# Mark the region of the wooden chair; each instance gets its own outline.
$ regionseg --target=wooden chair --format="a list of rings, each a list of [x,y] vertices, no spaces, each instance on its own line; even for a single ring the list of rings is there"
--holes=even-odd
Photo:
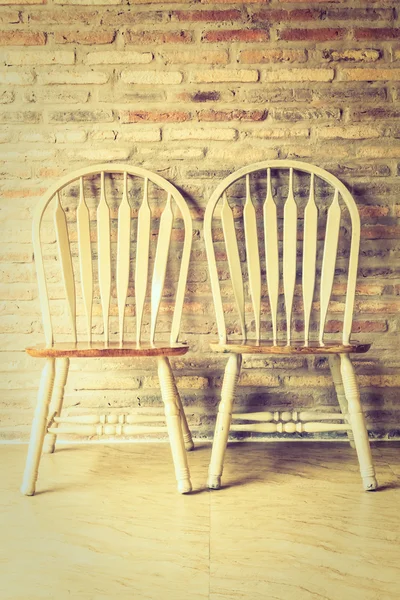
[[[170,442],[179,492],[186,493],[192,490],[185,451],[194,448],[168,357],[186,354],[188,345],[177,343],[184,300],[192,238],[192,223],[188,208],[180,192],[162,177],[145,169],[118,164],[103,164],[78,170],[63,178],[46,192],[36,209],[33,222],[33,245],[46,344],[26,349],[28,354],[45,360],[32,428],[26,465],[21,492],[27,495],[34,495],[43,442],[45,451],[53,453],[58,432],[81,433],[88,435],[112,435],[162,431],[160,426],[140,426],[150,418],[124,414],[117,418],[113,415],[62,418],[61,414],[70,358],[93,357],[132,357],[133,363],[137,357],[156,357],[162,398],[165,406],[165,416]],[[70,341],[56,344],[54,334],[57,317],[51,309],[52,301],[48,292],[53,285],[55,256],[49,268],[45,249],[50,223],[47,217],[53,206],[53,235],[56,240],[68,315]],[[175,263],[180,261],[171,295],[176,291],[174,305],[169,296],[173,321],[169,324],[169,340],[155,342],[157,320],[164,287],[171,239],[174,235],[180,242],[180,260],[175,251]],[[151,311],[149,327],[144,321],[150,258],[154,261],[150,297]],[[136,330],[133,341],[126,341],[126,306],[136,317]],[[150,187],[157,203],[159,222],[158,237],[150,204]],[[112,314],[119,313],[113,324],[113,334],[118,333],[117,339],[110,337],[110,308]],[[127,305],[128,289],[134,286],[134,305]],[[106,197],[106,183],[114,199],[112,206],[108,204]],[[128,200],[130,195],[139,210],[135,213]],[[133,256],[136,255],[134,276],[130,274]],[[116,291],[117,307],[111,302]],[[148,341],[142,341],[145,326]],[[62,322],[59,328],[63,332],[66,326]],[[89,204],[85,199],[88,191],[90,198]],[[174,221],[177,207],[179,219]],[[133,243],[131,231],[137,236]],[[101,332],[97,336],[92,331]]]
[[[371,345],[350,341],[355,294],[360,235],[360,219],[353,197],[343,184],[333,175],[322,169],[306,163],[289,160],[274,160],[249,165],[231,174],[218,185],[207,204],[204,223],[204,234],[219,337],[219,341],[211,344],[212,351],[230,354],[225,371],[209,470],[208,487],[214,489],[220,488],[225,452],[232,418],[234,431],[277,432],[308,432],[347,431],[350,441],[354,441],[365,490],[374,490],[377,486],[359,390],[350,354],[366,352]],[[310,355],[321,354],[327,356],[341,411],[337,413],[283,412],[261,412],[231,415],[243,354],[269,355]],[[333,294],[345,295],[341,341],[335,340],[324,332],[336,269],[341,280]],[[343,256],[336,261],[341,222],[346,216],[350,219],[341,241],[348,242],[348,262]],[[254,327],[245,327],[246,301],[244,289],[250,293]],[[301,339],[293,339],[293,305],[303,316],[303,322],[295,322],[295,329],[301,332]],[[260,316],[262,307],[269,315],[264,327],[270,329],[270,339],[265,339]],[[261,304],[265,271],[269,305]],[[225,302],[233,290],[236,310]],[[319,210],[315,199],[320,189],[323,203]],[[239,320],[225,324],[233,310]],[[296,286],[296,270],[302,271],[300,286]],[[280,271],[283,279],[283,303],[280,298]],[[245,248],[246,261],[241,258],[242,244]],[[301,289],[302,303],[297,296],[297,289]],[[294,193],[294,178],[300,184]],[[298,233],[302,233],[303,243],[298,242]],[[336,309],[340,308],[340,302],[335,302]],[[252,196],[260,202],[253,204]],[[237,338],[228,340],[231,333]],[[218,221],[217,231],[212,225]],[[301,250],[302,260],[297,259]]]

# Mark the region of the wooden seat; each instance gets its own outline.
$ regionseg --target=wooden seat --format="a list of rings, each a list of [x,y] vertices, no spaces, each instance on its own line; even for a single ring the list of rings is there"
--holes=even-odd
[[[377,485],[358,385],[350,355],[367,351],[371,345],[352,341],[351,335],[360,239],[360,218],[352,195],[338,179],[323,169],[303,162],[288,160],[273,160],[246,166],[226,177],[216,188],[207,204],[204,222],[204,234],[219,340],[210,344],[214,352],[230,353],[224,376],[209,469],[208,485],[212,490],[220,487],[225,452],[230,428],[235,431],[279,433],[346,431],[351,444],[356,447],[364,490],[375,490]],[[296,355],[326,354],[341,411],[317,413],[310,423],[310,412],[299,409],[292,412],[267,411],[232,414],[232,410],[243,354]],[[341,339],[334,339],[333,332],[342,327]],[[293,342],[293,330],[297,338],[302,331],[302,341]],[[338,257],[339,237],[345,246]],[[329,322],[328,315],[331,307],[335,317]],[[234,334],[236,339],[228,339],[228,334]],[[270,330],[272,339],[267,341]]]
[[[306,347],[302,343],[287,345],[283,343],[274,345],[273,342],[261,340],[249,340],[243,343],[231,340],[224,344],[214,343],[210,344],[211,349],[216,352],[225,353],[248,354],[265,354],[294,355],[299,354],[303,355],[322,354],[362,353],[367,352],[370,348],[371,344],[363,344],[353,341],[347,345],[331,342],[325,342],[323,346],[318,342],[310,342]]]
[[[192,490],[185,449],[193,449],[193,443],[168,357],[185,354],[189,347],[178,342],[192,240],[192,223],[188,208],[180,192],[164,178],[143,168],[114,164],[105,164],[78,170],[66,176],[51,187],[40,201],[33,218],[33,244],[45,339],[45,344],[26,349],[29,355],[45,360],[21,490],[26,495],[34,495],[42,449],[46,452],[54,452],[57,434],[114,435],[158,433],[166,428],[159,425],[160,417],[135,414],[61,415],[70,359],[131,357],[133,368],[138,357],[149,357],[149,366],[156,361],[162,399],[165,406],[165,419],[168,432],[179,492],[184,493]],[[156,340],[160,308],[163,302],[165,317],[162,322],[162,336],[169,335],[168,342]],[[171,279],[165,287],[167,268],[171,269]]]
[[[86,343],[82,342],[72,344],[67,342],[55,344],[49,347],[44,344],[26,348],[26,352],[33,357],[69,357],[73,358],[86,357],[86,358],[95,357],[99,358],[106,357],[119,357],[158,356],[174,356],[186,354],[189,348],[186,344],[177,344],[171,345],[159,343],[152,344],[148,343],[142,343],[138,346],[135,342],[130,343],[125,341],[122,345],[118,342],[100,343]]]

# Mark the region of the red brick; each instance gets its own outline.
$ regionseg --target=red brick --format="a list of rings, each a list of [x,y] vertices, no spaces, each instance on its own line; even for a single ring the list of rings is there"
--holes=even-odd
[[[238,109],[234,110],[219,111],[211,110],[206,110],[198,112],[198,117],[200,121],[262,121],[266,119],[268,114],[267,110],[245,110]]]
[[[55,32],[55,43],[60,44],[73,43],[85,45],[104,44],[108,44],[113,42],[116,34],[115,30],[110,32]]]
[[[323,29],[285,29],[279,33],[279,39],[287,41],[326,41],[339,39],[343,39],[346,33],[346,30],[333,28],[325,28]]]
[[[43,32],[15,31],[0,31],[0,45],[8,45],[29,46],[46,45],[46,34]]]
[[[317,20],[321,18],[321,11],[314,9],[300,9],[290,10],[281,9],[277,10],[262,10],[251,15],[251,20],[255,22],[262,22],[266,21],[269,23],[292,22],[307,21]]]
[[[170,111],[166,112],[158,111],[120,111],[120,119],[122,123],[147,122],[183,122],[191,119],[191,114],[183,111]]]
[[[205,32],[202,37],[202,41],[207,42],[261,42],[269,40],[269,34],[267,30],[247,29],[240,29],[238,30],[214,30]]]
[[[352,333],[369,332],[383,332],[387,331],[387,321],[371,321],[367,320],[365,321],[353,321],[352,326]],[[343,323],[338,320],[331,320],[326,323],[325,330],[326,333],[338,333],[342,332],[343,328]]]
[[[228,10],[197,10],[187,11],[181,10],[172,12],[172,20],[195,22],[201,22],[205,21],[212,22],[219,22],[236,20],[240,20],[242,17],[241,11],[236,9],[232,9]]]
[[[356,29],[354,32],[354,39],[359,41],[366,40],[374,40],[378,41],[385,40],[400,40],[400,28],[364,28],[362,29]]]
[[[126,31],[126,39],[127,43],[134,44],[164,44],[187,43],[192,42],[192,33],[185,31],[144,31],[140,32]]]

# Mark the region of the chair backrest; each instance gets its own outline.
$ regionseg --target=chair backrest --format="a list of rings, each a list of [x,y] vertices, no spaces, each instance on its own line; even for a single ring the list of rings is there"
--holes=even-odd
[[[341,280],[347,277],[347,285],[339,284],[334,292],[345,297],[344,302],[336,302],[335,313],[343,312],[342,331],[342,344],[349,345],[352,323],[360,238],[360,219],[354,199],[343,183],[323,169],[300,161],[284,160],[272,160],[246,166],[229,175],[217,186],[207,205],[204,223],[204,235],[220,343],[227,343],[226,318],[233,310],[222,301],[233,291],[242,336],[245,341],[251,333],[245,322],[247,291],[251,298],[255,340],[260,340],[262,331],[261,314],[263,308],[270,313],[273,346],[278,343],[280,329],[286,328],[286,344],[291,345],[294,307],[304,320],[295,324],[306,347],[311,343],[310,324],[315,312],[319,308],[315,329],[316,343],[323,344],[324,332],[335,275]],[[347,249],[337,261],[339,235]],[[268,291],[269,305],[261,303],[264,289]],[[279,300],[281,275],[283,283],[283,304]],[[302,295],[302,302],[294,300],[297,294]],[[224,280],[231,278],[228,290]],[[224,262],[229,263],[224,272]]]
[[[143,319],[146,308],[146,297],[150,295],[150,323],[147,340],[154,343],[157,320],[167,271],[169,253],[179,263],[173,290],[168,292],[168,302],[175,294],[175,304],[169,308],[173,318],[169,328],[170,343],[175,343],[178,337],[185,293],[192,239],[192,222],[188,207],[181,193],[169,182],[162,177],[145,169],[118,164],[102,164],[78,170],[66,176],[52,186],[40,200],[33,218],[33,242],[46,344],[51,345],[54,341],[51,307],[48,291],[54,277],[46,262],[46,238],[56,242],[71,333],[74,343],[78,338],[91,343],[94,307],[102,316],[103,330],[102,337],[107,345],[110,340],[110,305],[115,295],[117,306],[111,306],[119,317],[113,331],[120,343],[124,342],[127,298],[134,295],[134,305],[129,305],[131,315],[136,315],[134,338],[139,345],[142,339]],[[49,226],[48,215],[53,205],[53,236],[43,236],[43,226]],[[77,306],[81,304],[85,325],[77,331]],[[153,269],[150,287],[148,281],[152,263]],[[178,253],[174,244],[179,242],[181,248]],[[80,281],[80,294],[77,294],[77,281]],[[127,294],[133,287],[135,294]]]

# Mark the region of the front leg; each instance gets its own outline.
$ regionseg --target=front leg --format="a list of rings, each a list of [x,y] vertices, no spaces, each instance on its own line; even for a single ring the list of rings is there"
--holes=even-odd
[[[70,359],[67,357],[62,357],[57,359],[56,360],[56,372],[51,403],[49,411],[51,418],[60,417],[63,403],[65,385],[67,380],[69,369]],[[44,440],[43,449],[43,453],[53,453],[55,449],[56,439],[56,434],[52,433],[47,433]]]
[[[337,397],[344,419],[345,419],[351,427],[351,425],[348,413],[348,403],[346,399],[340,368],[340,359],[338,355],[335,354],[328,357],[328,361]],[[352,430],[348,430],[347,433],[350,445],[355,450],[354,436]]]
[[[186,454],[184,440],[181,425],[181,417],[178,399],[179,397],[174,378],[169,361],[167,357],[162,356],[158,358],[158,373],[160,384],[162,398],[165,406],[165,412],[168,431],[178,487],[179,493],[189,493],[192,489]]]
[[[55,373],[55,358],[47,358],[42,373],[35,412],[32,427],[23,481],[21,488],[21,492],[26,495],[34,495],[39,466],[47,423],[48,412],[53,388]]]
[[[208,474],[208,487],[211,489],[219,489],[221,485],[221,479],[223,468],[224,458],[227,444],[232,415],[232,408],[237,384],[240,373],[241,361],[241,355],[237,354],[232,354],[229,358],[225,370],[221,394],[221,401],[219,406],[215,429],[213,442],[211,459]]]
[[[364,489],[370,491],[377,489],[377,482],[374,469],[366,424],[365,419],[360,400],[360,396],[359,389],[353,365],[348,354],[340,354],[341,364],[341,372],[345,394],[348,404],[350,424],[353,430],[354,438]]]

